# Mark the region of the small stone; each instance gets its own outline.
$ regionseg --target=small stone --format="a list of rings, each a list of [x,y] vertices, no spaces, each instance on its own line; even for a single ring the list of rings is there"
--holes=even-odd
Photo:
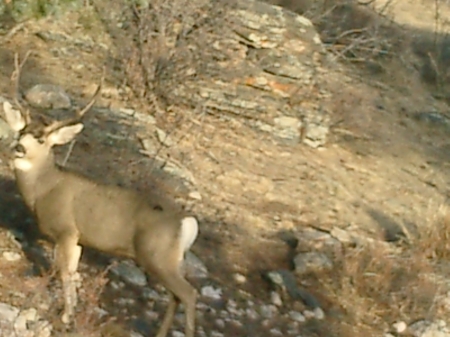
[[[111,268],[111,272],[119,276],[129,283],[138,286],[142,287],[147,285],[147,280],[145,275],[138,267],[134,265],[130,262],[121,262]]]
[[[185,335],[184,333],[176,330],[172,331],[172,336],[175,337],[184,337]]]
[[[130,298],[118,297],[120,298],[115,299],[114,302],[121,306],[130,306],[134,305],[136,301],[134,299]]]
[[[130,336],[131,337],[143,337],[143,335],[141,335],[141,334],[134,331],[131,331]]]
[[[122,288],[122,283],[120,282],[112,281],[109,283],[112,289],[117,290],[121,288]]]
[[[33,330],[34,330],[34,337],[51,337],[53,328],[51,324],[47,321],[38,321],[35,326]]]
[[[239,284],[244,284],[247,280],[245,276],[241,274],[237,273],[235,273],[234,276],[235,281]]]
[[[314,311],[308,310],[304,310],[303,313],[304,317],[307,319],[315,318],[315,314]]]
[[[325,318],[325,314],[323,310],[319,307],[318,307],[316,308],[315,308],[313,312],[314,312],[315,317],[317,320],[321,320]]]
[[[295,269],[296,273],[300,274],[304,274],[310,272],[315,272],[319,271],[328,270],[332,268],[332,263],[328,257],[325,254],[317,252],[309,252],[307,253],[301,253],[297,255],[294,259]]]
[[[298,118],[286,116],[281,116],[283,117],[278,117],[274,119],[274,124],[280,127],[289,128],[289,127],[293,127],[298,128],[300,125],[301,124]]]
[[[148,138],[141,138],[140,141],[142,145],[144,151],[146,155],[150,156],[154,156],[156,155],[158,151],[158,147],[152,139]]]
[[[260,309],[260,314],[261,312],[262,317],[270,319],[275,317],[275,316],[278,312],[278,310],[276,306],[274,305],[262,305]]]
[[[213,286],[205,286],[201,288],[201,295],[215,300],[220,300],[222,295],[222,290],[218,288],[214,288]]]
[[[166,145],[164,146],[170,147],[174,145],[174,142],[170,136],[164,131],[158,128],[156,128],[156,135],[161,144]]]
[[[201,201],[202,199],[202,198],[201,194],[197,191],[193,191],[191,192],[190,192],[188,196],[192,199]]]
[[[342,229],[337,227],[334,227],[331,231],[330,233],[331,235],[342,243],[353,243],[354,241],[354,239],[348,231]]]
[[[275,336],[282,336],[283,334],[280,330],[276,328],[272,328],[270,331],[271,334]]]
[[[160,300],[160,296],[157,291],[156,291],[153,289],[145,287],[143,291],[143,297],[149,300],[156,301]]]
[[[251,308],[247,308],[246,311],[246,315],[249,319],[256,320],[260,317],[259,316],[257,312],[253,309]]]
[[[410,325],[409,329],[415,336],[426,337],[446,337],[450,336],[450,331],[447,327],[445,321],[441,320],[431,321],[425,320],[417,321]]]
[[[225,328],[225,322],[224,320],[219,318],[220,319],[216,319],[215,323],[217,327],[222,329]]]
[[[305,316],[300,313],[300,312],[295,311],[291,311],[289,312],[289,316],[293,321],[300,322],[305,322],[306,320]]]
[[[281,297],[279,293],[274,291],[273,290],[270,294],[271,300],[272,303],[277,306],[280,307],[283,305]]]
[[[223,337],[224,335],[223,333],[216,331],[212,331],[210,335],[212,337]]]
[[[28,330],[28,325],[27,327],[28,322],[35,322],[38,318],[37,314],[37,310],[33,308],[29,308],[20,312],[16,319],[14,321],[14,328],[16,331],[20,331],[24,332]]]
[[[188,251],[185,255],[184,265],[186,273],[186,274],[189,278],[204,279],[208,277],[208,270],[204,263],[192,252]]]
[[[404,321],[401,321],[394,323],[393,326],[397,333],[402,333],[407,329],[407,325]]]
[[[128,108],[120,108],[119,111],[120,112],[126,115],[130,116],[134,116],[136,112],[134,109]]]
[[[11,323],[16,319],[19,314],[19,309],[8,304],[4,303],[0,303],[0,321],[11,322]]]
[[[16,252],[8,251],[4,251],[2,255],[2,257],[6,260],[10,262],[14,262],[20,260],[22,255]]]

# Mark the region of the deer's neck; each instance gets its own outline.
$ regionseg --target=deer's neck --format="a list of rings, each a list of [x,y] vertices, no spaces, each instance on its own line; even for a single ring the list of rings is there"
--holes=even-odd
[[[39,197],[44,195],[58,183],[59,169],[55,164],[53,156],[52,154],[43,162],[34,164],[30,169],[24,169],[15,162],[14,164],[16,181],[20,192],[27,206],[34,212],[36,201]]]

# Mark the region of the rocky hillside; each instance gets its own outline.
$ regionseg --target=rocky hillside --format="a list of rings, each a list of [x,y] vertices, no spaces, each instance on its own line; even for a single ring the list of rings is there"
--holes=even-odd
[[[327,1],[326,15],[307,1],[224,1],[157,1],[148,9],[143,2],[93,0],[88,4],[82,1],[61,1],[60,7],[46,7],[39,1],[4,1],[0,41],[0,101],[11,100],[10,78],[14,52],[34,51],[24,69],[21,88],[25,100],[48,116],[59,118],[89,100],[106,66],[106,79],[101,98],[85,118],[86,128],[73,145],[56,149],[60,164],[101,182],[114,183],[161,196],[198,215],[201,235],[187,258],[188,275],[200,293],[197,309],[197,336],[450,336],[449,253],[450,224],[447,208],[450,121],[446,93],[445,53],[438,53],[432,38],[439,37],[439,48],[445,48],[445,23],[433,34],[428,0],[409,7],[391,5],[381,16],[383,0],[369,6],[350,1]],[[134,264],[87,250],[81,262],[82,285],[75,329],[66,333],[59,320],[62,303],[60,284],[49,271],[51,245],[38,237],[35,225],[18,194],[8,160],[12,132],[0,118],[0,330],[3,336],[154,336],[167,303],[167,296],[151,275],[147,278]],[[172,336],[182,336],[184,317],[180,312]],[[444,2],[438,7],[442,18],[450,9]]]

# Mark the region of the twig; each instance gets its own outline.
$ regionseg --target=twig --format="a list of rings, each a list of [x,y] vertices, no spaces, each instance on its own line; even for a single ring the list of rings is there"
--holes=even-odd
[[[70,144],[69,143],[69,148],[63,161],[62,166],[65,167],[70,156],[76,141],[77,140],[72,140]]]

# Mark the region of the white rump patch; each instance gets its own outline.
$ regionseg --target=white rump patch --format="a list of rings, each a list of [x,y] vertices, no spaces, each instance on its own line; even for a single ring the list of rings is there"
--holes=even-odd
[[[33,165],[30,160],[23,158],[18,158],[14,159],[14,167],[19,170],[22,171],[30,171],[33,167]]]
[[[180,244],[183,254],[190,249],[190,248],[196,239],[198,234],[198,224],[197,220],[193,217],[186,217],[181,220],[181,225]]]

